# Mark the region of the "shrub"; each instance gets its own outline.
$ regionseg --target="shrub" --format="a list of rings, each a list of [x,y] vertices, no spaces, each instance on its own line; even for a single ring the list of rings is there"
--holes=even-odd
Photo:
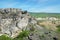
[[[3,35],[1,37],[0,35],[0,40],[12,40],[12,38],[7,37],[9,36]]]
[[[59,26],[55,26],[57,27],[59,32],[60,32],[60,25],[57,25]]]
[[[23,40],[23,38],[28,36],[29,35],[29,31],[25,30],[26,31],[22,31],[16,38],[13,39],[16,40]]]
[[[17,37],[13,39],[5,35],[0,36],[0,40],[23,40],[23,38],[28,36],[29,35],[29,31],[26,30],[21,32],[20,33]]]

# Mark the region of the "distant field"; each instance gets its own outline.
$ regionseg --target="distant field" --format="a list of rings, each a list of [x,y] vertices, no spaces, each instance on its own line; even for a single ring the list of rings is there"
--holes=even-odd
[[[55,17],[60,18],[60,13],[30,13],[31,16],[38,17]]]

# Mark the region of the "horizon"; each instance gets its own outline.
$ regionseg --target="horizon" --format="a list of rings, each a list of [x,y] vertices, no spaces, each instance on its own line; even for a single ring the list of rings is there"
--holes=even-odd
[[[60,13],[60,12],[28,12],[31,13]]]
[[[60,0],[0,0],[0,8],[19,8],[23,10],[27,10],[29,12],[40,12],[53,13],[60,13]]]

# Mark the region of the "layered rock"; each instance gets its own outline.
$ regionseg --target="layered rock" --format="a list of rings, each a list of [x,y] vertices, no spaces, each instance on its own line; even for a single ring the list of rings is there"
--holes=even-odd
[[[11,37],[16,37],[14,36],[18,35],[18,33],[22,31],[22,29],[26,27],[28,25],[28,21],[30,17],[28,13],[27,12],[26,10],[25,12],[19,9],[9,8],[5,8],[7,9],[0,9],[0,34],[6,34]]]
[[[36,19],[30,16],[27,11],[22,11],[21,9],[11,8],[6,8],[4,9],[0,9],[0,35],[6,34],[7,35],[10,37],[14,38],[18,36],[21,31],[22,33],[22,30],[27,30],[31,31],[31,32],[28,37],[25,37],[24,40],[53,40],[57,39],[56,34],[54,31],[48,30],[38,25]]]

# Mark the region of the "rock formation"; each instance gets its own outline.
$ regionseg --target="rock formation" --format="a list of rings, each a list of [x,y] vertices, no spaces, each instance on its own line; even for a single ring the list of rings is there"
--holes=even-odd
[[[7,8],[3,9],[0,9],[0,35],[6,34],[7,35],[10,37],[14,38],[21,32],[23,32],[21,31],[26,29],[27,30],[32,30],[32,27],[35,29],[33,33],[32,31],[29,36],[26,38],[23,39],[26,40],[53,40],[58,39],[56,37],[56,33],[54,31],[48,30],[38,25],[36,20],[34,19],[36,18],[31,17],[28,13],[27,11],[22,11],[21,9],[11,8]]]
[[[19,9],[11,8],[8,8],[4,9],[0,9],[0,34],[6,34],[11,37],[15,37],[18,33],[18,32],[22,31],[22,29],[26,27],[28,24],[29,16],[27,12],[28,11],[23,11]]]

